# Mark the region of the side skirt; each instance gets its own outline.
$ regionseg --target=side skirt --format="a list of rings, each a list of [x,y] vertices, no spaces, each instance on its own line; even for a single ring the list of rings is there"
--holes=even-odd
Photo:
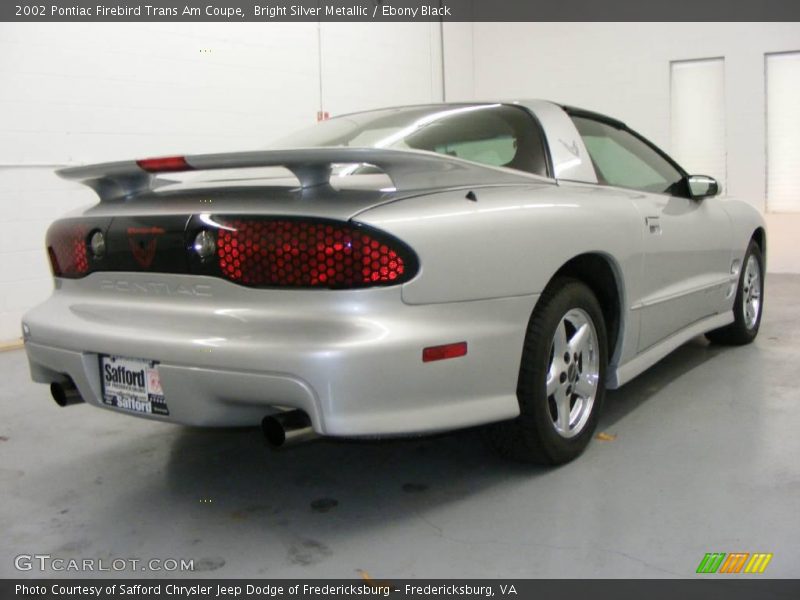
[[[646,350],[608,374],[607,389],[615,389],[628,382],[673,351],[691,339],[708,331],[728,325],[734,321],[733,310],[699,320]]]

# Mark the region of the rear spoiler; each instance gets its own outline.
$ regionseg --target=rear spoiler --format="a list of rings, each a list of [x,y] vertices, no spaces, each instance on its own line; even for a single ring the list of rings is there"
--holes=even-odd
[[[323,147],[318,148],[193,155],[104,163],[58,170],[56,174],[65,179],[80,182],[92,188],[102,201],[132,198],[157,187],[155,180],[159,174],[171,172],[264,167],[284,167],[292,172],[303,188],[328,185],[333,164],[369,164],[381,169],[391,180],[398,191],[498,184],[521,184],[550,181],[539,176],[501,167],[493,167],[431,152],[368,148]]]

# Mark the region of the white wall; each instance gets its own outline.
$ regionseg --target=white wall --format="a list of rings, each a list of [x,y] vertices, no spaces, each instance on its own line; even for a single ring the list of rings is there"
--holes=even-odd
[[[703,174],[712,173],[723,190],[727,190],[727,138],[725,128],[726,113],[724,65],[724,58],[714,58],[671,62],[670,146],[672,157],[692,173]]]
[[[475,100],[474,35],[474,23],[448,22],[443,24],[443,63],[445,100],[450,101]]]
[[[44,234],[49,223],[64,212],[96,200],[89,189],[59,180],[52,172],[58,166],[155,155],[253,149],[315,121],[318,109],[337,113],[390,104],[430,102],[442,100],[440,27],[426,23],[390,25],[308,23],[116,24],[0,24],[0,224],[4,233],[0,238],[0,341],[18,337],[21,313],[50,294],[52,284],[44,250]]]
[[[321,29],[322,93],[326,109],[333,115],[351,111],[442,100],[442,72],[440,27],[438,23],[323,23]]]
[[[447,99],[545,98],[603,112],[621,119],[669,152],[670,146],[670,61],[715,57],[725,58],[727,162],[727,196],[746,200],[763,211],[765,206],[765,106],[764,53],[800,50],[800,23],[476,23],[447,25],[444,31]],[[767,215],[769,243],[768,268],[776,272],[800,272],[800,247],[794,242],[800,231],[800,214]]]

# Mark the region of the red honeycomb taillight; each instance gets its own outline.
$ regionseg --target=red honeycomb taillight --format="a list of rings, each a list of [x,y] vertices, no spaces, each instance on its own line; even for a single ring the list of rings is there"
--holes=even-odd
[[[89,227],[85,224],[68,221],[60,221],[53,224],[47,231],[46,240],[47,249],[53,275],[57,277],[76,278],[86,275],[89,271],[89,262],[87,242]]]
[[[217,217],[216,259],[222,276],[234,282],[254,287],[302,287],[353,288],[395,284],[408,280],[416,273],[417,261],[412,251],[399,241],[383,233],[367,228],[334,221],[282,218],[240,217],[233,218]]]

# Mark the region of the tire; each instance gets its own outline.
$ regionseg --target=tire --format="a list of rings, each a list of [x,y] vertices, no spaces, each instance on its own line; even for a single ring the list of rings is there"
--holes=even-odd
[[[756,242],[751,240],[744,257],[733,306],[734,322],[727,326],[705,333],[706,337],[711,343],[727,345],[743,345],[751,343],[757,337],[763,311],[764,293],[764,264],[762,252]]]
[[[563,464],[574,459],[582,453],[592,438],[605,395],[605,379],[607,360],[607,335],[601,307],[592,291],[580,281],[570,278],[560,278],[551,282],[541,296],[529,321],[523,350],[517,390],[521,414],[516,419],[494,425],[487,431],[491,444],[504,456],[528,462],[551,465]],[[556,356],[556,343],[563,349],[570,347],[570,356]],[[559,411],[559,406],[570,408]],[[585,398],[578,393],[584,390]],[[577,345],[582,338],[585,343]]]

